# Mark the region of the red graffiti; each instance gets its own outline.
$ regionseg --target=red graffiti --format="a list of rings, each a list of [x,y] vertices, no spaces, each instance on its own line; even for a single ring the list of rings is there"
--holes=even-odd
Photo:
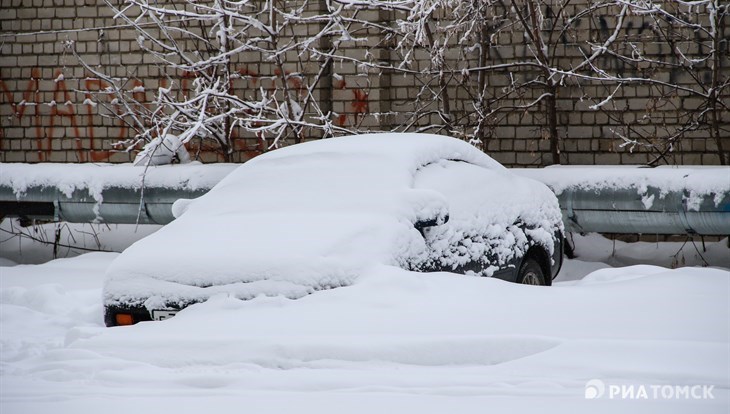
[[[0,90],[3,103],[10,105],[15,119],[19,120],[27,116],[26,110],[32,106],[32,125],[35,130],[35,146],[38,156],[38,161],[47,161],[53,149],[52,144],[54,138],[73,139],[78,162],[96,162],[108,161],[113,152],[97,148],[93,119],[95,115],[95,101],[93,92],[101,92],[110,85],[102,80],[88,77],[82,81],[80,86],[85,89],[83,93],[87,119],[86,125],[82,127],[77,116],[83,114],[73,109],[78,103],[74,98],[73,90],[69,90],[65,77],[61,69],[55,70],[51,102],[43,102],[40,97],[40,69],[34,68],[22,94],[22,98],[19,103],[4,80],[0,79]],[[132,97],[148,109],[149,102],[143,89],[138,88],[143,86],[141,81],[136,80],[133,85]],[[119,135],[115,138],[119,140],[128,138],[130,126],[123,120],[118,118]],[[51,107],[48,116],[41,116],[40,109],[43,104]],[[4,148],[7,132],[3,129],[0,139],[0,148]],[[69,128],[68,134],[58,134],[58,127],[64,129]],[[123,110],[117,106],[117,114],[121,117]],[[84,138],[88,138],[88,149],[84,144]],[[109,103],[113,102],[113,96],[108,95]]]
[[[365,90],[358,88],[354,88],[352,91],[354,99],[350,104],[353,116],[353,125],[356,125],[361,116],[364,118],[365,114],[369,113],[369,95]],[[347,83],[344,78],[339,77],[333,85],[337,89],[345,90],[347,86]],[[335,121],[338,126],[346,126],[348,118],[347,114],[339,114]]]
[[[288,70],[284,72],[284,77],[286,81],[287,87],[297,91],[300,95],[305,92],[306,88],[303,86],[302,78],[298,75],[294,75]],[[276,90],[276,80],[272,78],[271,85],[271,91]],[[282,72],[278,69],[274,69],[274,73],[276,77],[281,77]]]
[[[247,80],[248,87],[255,87],[259,80],[259,75],[256,71],[250,70],[248,67],[238,68],[237,72],[242,78],[246,78]]]
[[[369,108],[368,93],[360,89],[353,89],[354,100],[351,104],[354,114],[354,123],[357,124],[359,115],[365,116],[369,112]]]
[[[39,89],[38,84],[40,76],[40,71],[37,67],[31,70],[31,77],[23,94],[20,103],[16,104],[14,98],[13,93],[9,91],[4,81],[0,78],[0,86],[3,91],[3,95],[5,98],[5,102],[11,104],[12,112],[16,119],[21,119],[24,115],[27,108],[32,105],[34,112],[34,119],[36,135],[36,144],[39,150],[41,149],[42,141],[41,142],[42,132],[39,110],[37,103]],[[4,142],[5,135],[3,133],[2,137]],[[0,149],[4,144],[0,143]],[[33,99],[30,98],[33,93]],[[41,157],[44,154],[40,153]]]
[[[69,80],[65,78],[62,69],[55,70],[54,79],[41,80],[41,69],[33,68],[23,88],[11,91],[6,80],[0,78],[0,104],[9,105],[12,113],[11,123],[19,123],[24,119],[23,126],[33,128],[35,137],[25,137],[34,139],[38,161],[49,161],[54,145],[59,144],[54,139],[72,139],[78,162],[107,162],[115,151],[104,150],[99,139],[123,141],[132,135],[132,126],[123,118],[128,110],[116,103],[114,94],[104,92],[110,85],[102,80],[90,77],[78,80],[80,92],[68,87]],[[274,70],[274,76],[264,76],[244,66],[235,69],[236,76],[231,81],[231,93],[238,95],[234,82],[238,79],[246,83],[237,83],[237,88],[251,89],[262,86],[262,80],[270,80],[274,91],[281,78],[281,70]],[[254,142],[241,136],[241,130],[233,128],[231,142],[234,151],[238,152],[242,159],[248,159],[267,151],[265,139],[258,139]],[[334,119],[339,126],[348,123],[348,115],[354,115],[353,122],[357,123],[369,110],[368,92],[355,87],[352,91],[354,99],[350,104],[352,109]],[[100,120],[95,107],[103,103],[105,107],[118,115],[113,125],[119,131],[116,137],[98,135],[95,123]],[[132,110],[150,110],[152,105],[142,81],[134,79],[129,91],[136,102],[132,106]],[[220,160],[224,159],[219,148],[209,143],[192,143],[188,146],[192,153],[214,155]],[[285,81],[290,90],[300,94],[306,93],[307,89],[303,79],[297,74],[285,71]],[[192,72],[182,72],[178,92],[184,100],[190,95],[192,85],[190,81],[197,76]],[[0,149],[7,149],[6,139],[19,137],[8,137],[8,130],[3,127],[0,131]],[[346,80],[339,78],[333,86],[343,90],[347,88]],[[51,102],[43,102],[42,91],[51,92]],[[168,78],[160,78],[159,87],[168,87]],[[85,109],[76,105],[85,105]]]
[[[53,96],[53,100],[55,104],[51,106],[51,111],[50,124],[45,135],[47,144],[45,155],[50,154],[54,128],[54,124],[57,117],[65,117],[69,118],[72,129],[76,139],[76,147],[80,162],[85,162],[86,158],[83,149],[79,128],[76,121],[76,117],[70,95],[66,87],[65,80],[62,72],[59,68],[56,72],[55,86]],[[66,111],[58,108],[67,107]],[[39,150],[41,149],[39,144]]]

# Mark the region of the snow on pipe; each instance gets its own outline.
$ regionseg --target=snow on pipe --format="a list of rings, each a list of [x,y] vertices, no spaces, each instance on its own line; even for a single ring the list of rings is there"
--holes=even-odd
[[[542,181],[551,188],[558,198],[566,227],[570,231],[579,232],[664,234],[730,235],[730,168],[718,166],[662,166],[654,168],[639,166],[556,166],[537,169],[512,169],[514,173]]]
[[[41,163],[37,164],[12,163],[0,163],[0,216],[21,217],[22,221],[39,220],[62,221],[81,223],[100,222],[115,224],[166,224],[173,220],[172,203],[181,197],[194,198],[204,194],[239,165],[222,163],[206,165],[197,163],[143,167],[130,164],[94,164],[90,163],[72,164]]]
[[[548,168],[541,170],[521,170],[519,174],[540,177],[557,195],[567,230],[579,232],[667,234],[730,235],[730,187],[700,192],[688,185],[660,186],[645,185],[625,187],[604,183],[597,179],[590,186],[580,185],[559,186],[549,178],[551,171],[554,179],[556,169]],[[92,191],[82,186],[77,187],[71,192],[49,185],[30,185],[21,194],[9,184],[0,183],[0,217],[21,217],[24,221],[37,220],[62,221],[79,223],[98,222],[113,224],[165,224],[173,221],[172,204],[179,198],[196,198],[207,192],[220,178],[216,178],[194,189],[152,185],[146,186],[143,195],[140,186],[111,186]]]

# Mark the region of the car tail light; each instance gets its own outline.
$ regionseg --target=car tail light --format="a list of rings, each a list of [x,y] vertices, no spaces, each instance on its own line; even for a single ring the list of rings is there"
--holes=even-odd
[[[131,314],[130,314],[119,313],[115,315],[116,324],[120,326],[129,325],[130,325],[134,324],[134,320]]]

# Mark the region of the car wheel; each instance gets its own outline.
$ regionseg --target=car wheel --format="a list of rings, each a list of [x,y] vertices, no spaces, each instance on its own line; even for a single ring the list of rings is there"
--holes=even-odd
[[[531,257],[527,257],[523,262],[520,268],[517,279],[517,283],[529,285],[545,285],[545,280],[542,268],[536,260]]]

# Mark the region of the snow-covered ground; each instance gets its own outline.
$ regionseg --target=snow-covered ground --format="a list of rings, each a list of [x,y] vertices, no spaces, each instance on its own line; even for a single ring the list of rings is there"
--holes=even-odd
[[[709,244],[706,252],[689,244],[676,254],[682,243],[614,243],[595,235],[575,238],[578,260],[568,260],[555,287],[521,286],[493,279],[446,274],[416,274],[385,266],[373,268],[353,286],[315,293],[302,299],[260,298],[244,302],[221,296],[183,311],[171,320],[116,328],[103,328],[101,296],[102,276],[116,253],[91,253],[41,264],[0,267],[0,413],[254,412],[259,413],[304,412],[435,412],[542,412],[727,413],[730,408],[730,275],[726,269],[694,267],[675,269],[645,265],[611,268],[635,263],[700,265],[703,261],[730,269],[727,241]],[[603,395],[587,400],[602,388]]]

